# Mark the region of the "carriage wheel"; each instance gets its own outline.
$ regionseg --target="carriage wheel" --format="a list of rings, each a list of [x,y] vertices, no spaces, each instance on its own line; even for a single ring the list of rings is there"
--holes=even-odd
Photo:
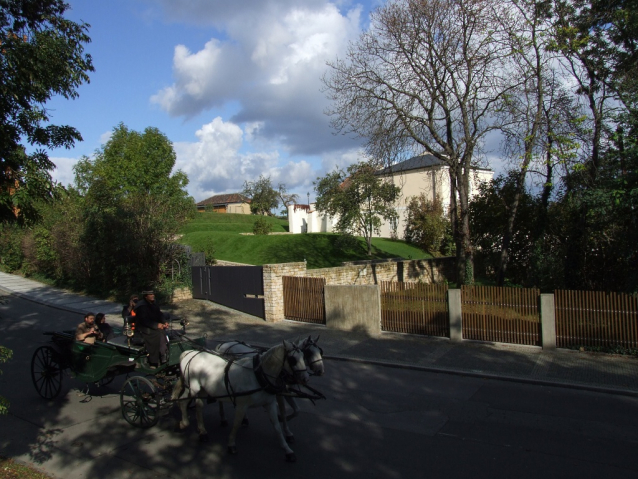
[[[120,399],[122,414],[126,421],[133,426],[143,428],[149,428],[157,424],[159,417],[159,399],[154,386],[149,380],[141,376],[135,376],[128,379],[124,384],[121,390]]]
[[[32,381],[36,390],[40,396],[48,400],[57,397],[61,390],[62,382],[62,374],[63,370],[59,363],[57,353],[51,346],[41,346],[34,353],[31,364],[31,371]]]

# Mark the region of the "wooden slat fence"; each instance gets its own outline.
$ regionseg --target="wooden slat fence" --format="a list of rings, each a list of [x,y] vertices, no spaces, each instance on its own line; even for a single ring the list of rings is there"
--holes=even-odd
[[[463,338],[476,340],[529,345],[540,345],[540,317],[538,305],[540,291],[535,289],[481,286],[462,286],[462,322]]]
[[[447,284],[428,284],[380,281],[382,321],[382,330],[387,331],[435,336],[449,337],[449,322],[447,300]]]
[[[606,347],[619,346],[625,348],[638,348],[638,296],[611,292],[556,290],[555,295],[555,307],[557,338],[557,346],[565,348],[579,346],[597,346]]]
[[[324,289],[326,282],[325,278],[305,277],[293,277],[283,276],[284,318],[303,322],[325,324],[325,312]]]

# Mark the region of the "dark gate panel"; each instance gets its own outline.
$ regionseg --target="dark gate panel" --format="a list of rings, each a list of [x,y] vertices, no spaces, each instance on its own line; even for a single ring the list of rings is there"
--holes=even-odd
[[[258,317],[265,318],[263,279],[263,267],[259,266],[206,266],[206,267],[192,267],[193,283],[193,297],[197,299],[206,299],[223,305]]]
[[[325,324],[325,311],[324,288],[326,282],[325,278],[307,277],[291,277],[283,276],[284,318],[293,320],[312,323]]]
[[[191,269],[192,273],[193,295],[193,299],[208,299],[208,275],[206,266],[193,266]]]

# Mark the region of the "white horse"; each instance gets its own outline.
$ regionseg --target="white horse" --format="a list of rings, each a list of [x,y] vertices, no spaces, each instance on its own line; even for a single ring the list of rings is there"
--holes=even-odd
[[[285,440],[277,416],[276,394],[285,390],[284,377],[289,376],[299,383],[304,384],[308,381],[308,374],[302,351],[288,340],[256,356],[247,357],[236,360],[229,360],[211,352],[193,350],[184,352],[180,357],[180,376],[173,389],[172,399],[179,402],[182,417],[178,427],[183,430],[189,425],[187,409],[188,399],[195,398],[197,423],[200,440],[207,442],[208,438],[203,421],[203,400],[209,397],[220,401],[231,402],[235,405],[235,416],[233,426],[228,439],[228,450],[232,455],[237,452],[235,440],[238,429],[248,407],[262,406],[267,412],[281,446],[285,452],[287,461],[293,462],[297,459]],[[182,399],[184,391],[188,391],[188,398]]]
[[[309,336],[303,340],[298,339],[294,344],[301,349],[304,355],[304,361],[310,370],[311,375],[321,376],[324,374],[323,351],[318,345],[319,336],[314,340]],[[290,444],[294,443],[294,436],[288,426],[288,420],[292,419],[298,415],[299,409],[294,397],[277,394],[277,400],[279,407],[279,416],[286,441]],[[215,347],[215,351],[228,358],[238,358],[256,355],[261,350],[252,346],[240,341],[230,341],[222,343]],[[224,405],[220,401],[219,408],[221,426],[226,426],[228,423],[225,416]],[[286,407],[283,401],[284,397],[288,403],[292,407],[293,411],[291,415],[286,415]],[[242,425],[248,425],[248,419],[246,415],[242,421]],[[287,381],[288,386],[295,383],[291,381]]]

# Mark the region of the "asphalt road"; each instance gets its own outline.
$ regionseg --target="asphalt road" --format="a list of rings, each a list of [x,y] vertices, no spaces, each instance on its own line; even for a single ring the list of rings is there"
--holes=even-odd
[[[638,398],[391,368],[338,361],[326,361],[326,375],[311,382],[329,398],[314,405],[304,400],[300,416],[290,423],[297,442],[292,446],[298,459],[295,464],[285,463],[283,451],[275,443],[273,429],[262,410],[250,410],[250,426],[241,430],[237,438],[238,454],[230,457],[226,452],[227,429],[219,427],[216,405],[208,406],[205,418],[211,442],[199,444],[194,423],[183,435],[173,432],[176,414],[170,410],[153,429],[141,430],[129,426],[120,416],[118,391],[123,377],[103,389],[92,387],[89,398],[79,391],[84,385],[67,378],[60,398],[50,402],[40,399],[31,383],[30,362],[34,350],[46,340],[41,331],[73,328],[83,319],[77,315],[14,298],[0,307],[0,343],[14,350],[14,360],[1,366],[0,393],[11,401],[10,414],[0,417],[0,453],[31,463],[53,476],[68,479],[84,477],[96,478],[197,477],[226,478],[332,478],[359,477],[372,478],[435,477],[457,478],[536,477],[638,477]]]

